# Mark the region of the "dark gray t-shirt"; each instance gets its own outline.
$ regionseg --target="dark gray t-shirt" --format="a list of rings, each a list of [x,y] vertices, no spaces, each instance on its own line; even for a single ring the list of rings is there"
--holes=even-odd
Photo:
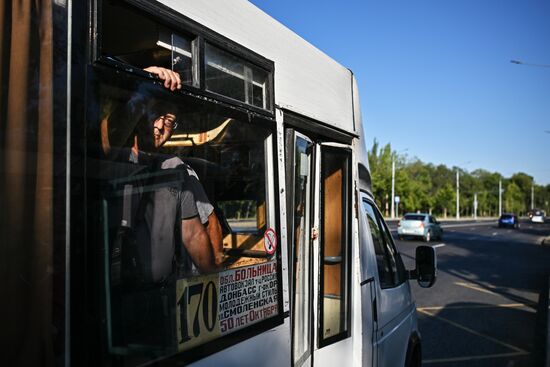
[[[172,274],[174,257],[176,252],[176,244],[181,245],[181,221],[199,215],[193,193],[189,186],[189,175],[182,162],[179,158],[173,157],[162,161],[159,169],[152,171],[152,176],[143,190],[139,213],[135,227],[137,244],[142,261],[146,280],[157,282],[164,280]]]

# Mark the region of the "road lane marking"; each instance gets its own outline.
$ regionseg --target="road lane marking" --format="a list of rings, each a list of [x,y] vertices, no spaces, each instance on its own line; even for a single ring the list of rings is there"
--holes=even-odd
[[[457,285],[474,290],[476,290],[480,292],[496,295],[502,295],[498,293],[478,286],[467,283],[461,282],[454,282],[455,285]]]
[[[531,353],[525,352],[515,352],[511,353],[492,354],[488,355],[477,355],[461,357],[435,359],[422,360],[423,365],[424,364],[447,363],[456,362],[469,361],[486,359],[512,357],[529,355]]]
[[[450,320],[425,310],[420,310],[419,312],[449,324],[472,334],[483,338],[513,350],[516,352],[521,353],[528,354],[528,352],[516,346],[507,343],[487,335],[481,333]]]
[[[464,309],[473,309],[496,308],[523,308],[521,307],[531,308],[532,305],[521,303],[513,303],[509,304],[486,305],[459,306],[436,306],[420,307],[416,309],[420,311],[431,310]]]
[[[444,224],[440,226],[443,228],[448,228],[465,227],[472,226],[495,225],[496,223],[496,221],[489,221],[485,222],[466,223],[458,224]]]
[[[441,244],[434,245],[431,247],[436,248],[447,246],[443,243],[439,243]]]

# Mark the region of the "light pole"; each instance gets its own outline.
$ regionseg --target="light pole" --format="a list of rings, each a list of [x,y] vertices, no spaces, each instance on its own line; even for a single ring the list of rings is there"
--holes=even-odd
[[[534,207],[534,179],[532,183],[531,196],[531,209],[534,209],[535,205]]]
[[[477,197],[477,193],[475,193],[474,196],[474,216],[473,214],[474,220],[477,220],[477,212],[478,204]]]
[[[457,167],[456,178],[456,219],[458,220],[460,219],[460,215],[459,210],[460,209],[459,202],[459,170]]]
[[[391,196],[391,218],[394,219],[395,217],[395,209],[394,205],[395,195],[395,161],[392,154],[392,169]]]
[[[499,179],[499,213],[498,211],[499,218],[502,214],[502,181],[503,180]]]
[[[391,199],[391,218],[394,219],[395,217],[395,156],[401,153],[408,151],[408,148],[407,148],[393,154],[392,155],[392,168]]]

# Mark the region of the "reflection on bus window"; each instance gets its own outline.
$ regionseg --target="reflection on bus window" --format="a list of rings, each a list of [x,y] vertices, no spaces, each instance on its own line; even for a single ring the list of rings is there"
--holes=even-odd
[[[205,57],[206,89],[214,92],[263,109],[270,109],[268,90],[268,72],[257,67],[233,55],[207,43],[205,46]]]
[[[273,127],[251,123],[223,113],[192,97],[173,94],[149,82],[109,81],[99,73],[96,126],[90,126],[90,134],[96,136],[96,145],[91,147],[98,163],[95,171],[99,195],[97,199],[103,241],[105,289],[107,323],[106,332],[110,341],[110,353],[124,355],[129,365],[140,365],[139,359],[165,355],[190,349],[278,315],[279,309],[275,228],[269,221],[266,178],[271,162],[267,161]]]

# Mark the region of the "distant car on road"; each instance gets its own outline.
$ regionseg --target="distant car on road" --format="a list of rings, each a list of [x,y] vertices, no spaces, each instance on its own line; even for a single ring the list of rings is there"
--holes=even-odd
[[[422,213],[407,213],[398,223],[398,236],[400,240],[406,237],[421,237],[426,242],[428,242],[435,238],[442,240],[443,230],[436,218],[428,214]]]
[[[531,222],[534,223],[544,223],[545,219],[544,216],[544,212],[541,210],[534,210],[531,217]]]
[[[506,227],[515,228],[519,228],[519,219],[515,214],[511,213],[505,213],[500,216],[500,217],[498,221],[498,226],[499,228]]]

